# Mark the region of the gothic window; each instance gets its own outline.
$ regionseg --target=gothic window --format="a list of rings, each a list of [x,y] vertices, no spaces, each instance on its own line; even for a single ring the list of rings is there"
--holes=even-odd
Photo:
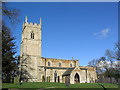
[[[61,65],[63,64],[59,63],[59,67],[63,66]]]
[[[72,64],[70,64],[70,67],[72,67]]]
[[[50,62],[48,62],[48,66],[50,66]]]
[[[34,34],[32,30],[31,34],[31,38],[34,39]]]

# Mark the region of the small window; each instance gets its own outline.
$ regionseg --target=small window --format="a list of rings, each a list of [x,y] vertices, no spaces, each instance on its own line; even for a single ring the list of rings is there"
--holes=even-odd
[[[72,67],[72,64],[70,64],[70,67]]]
[[[59,63],[59,67],[63,66],[61,65],[63,64]]]
[[[48,62],[48,66],[50,66],[50,62]]]

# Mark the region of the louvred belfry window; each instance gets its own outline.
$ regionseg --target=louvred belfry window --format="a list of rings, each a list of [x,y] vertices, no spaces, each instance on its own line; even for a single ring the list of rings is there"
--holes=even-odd
[[[34,34],[32,30],[31,34],[31,38],[34,39]]]

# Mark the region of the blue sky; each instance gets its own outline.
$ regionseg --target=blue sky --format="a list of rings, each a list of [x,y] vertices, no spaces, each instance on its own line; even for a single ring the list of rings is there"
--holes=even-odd
[[[17,3],[8,3],[9,8],[10,7],[15,8],[20,10],[20,17],[19,15],[20,22],[16,24],[16,26],[14,32],[13,32],[16,38],[16,43],[18,47],[17,49],[17,53],[19,56],[20,50],[21,35],[22,29],[22,24],[26,15],[28,16],[28,22],[39,23],[39,20],[41,16],[42,18],[42,46],[42,56],[45,57],[51,58],[68,59],[72,59],[73,56],[75,58],[73,59],[78,59],[80,65],[84,66],[88,65],[89,61],[95,58],[98,58],[104,55],[106,49],[114,49],[114,45],[116,41],[117,43],[118,37],[118,10],[117,3],[104,2],[103,4],[102,2],[96,3],[92,2],[88,3],[79,2],[75,3],[71,2],[57,3],[50,2],[42,3],[44,2],[31,3],[19,2]]]

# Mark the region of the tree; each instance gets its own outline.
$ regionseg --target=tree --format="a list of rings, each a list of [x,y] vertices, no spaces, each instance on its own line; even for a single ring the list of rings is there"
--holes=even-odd
[[[8,9],[7,4],[8,3],[2,2],[2,12],[3,20],[2,21],[4,25],[5,21],[10,21],[8,22],[14,24],[20,20],[18,18],[19,14],[19,10],[14,8],[9,8]]]
[[[111,50],[111,54],[109,50],[106,55],[110,58],[111,63],[111,67],[110,68],[111,72],[110,72],[112,76],[113,77],[118,81],[120,80],[118,80],[120,77],[120,42],[119,42],[115,44],[115,48],[114,52],[112,51]],[[114,58],[114,62],[113,60]],[[120,83],[119,81],[118,83]]]
[[[14,40],[15,38],[11,36],[11,34],[9,28],[3,25],[2,28],[2,43],[3,41],[2,46],[2,76],[3,82],[10,82],[10,78],[11,78],[16,66],[17,65],[15,61],[16,61],[16,58],[14,56],[16,52],[16,50],[15,52],[16,48]]]
[[[2,8],[2,17],[3,15],[2,24],[2,81],[5,82],[11,82],[11,77],[14,77],[15,74],[17,69],[18,69],[18,57],[15,56],[16,50],[15,39],[12,35],[11,32],[10,28],[7,26],[6,26],[5,22],[6,24],[6,19],[7,17],[10,22],[11,23],[15,22],[17,19],[18,14],[17,10],[8,8],[6,7],[6,3],[3,3]]]
[[[96,67],[97,59],[94,59],[92,60],[88,63],[88,66]]]
[[[115,57],[112,58],[117,58],[115,59],[120,60],[120,42],[119,42],[115,44],[116,51],[115,52]]]
[[[120,77],[120,40],[119,42],[115,44],[116,51],[115,52],[115,57],[112,58],[115,58],[117,61],[117,67],[116,65],[117,69],[118,70],[114,70],[116,71],[116,76],[119,76],[115,78],[119,79]],[[118,83],[120,84],[120,81]],[[119,84],[119,89],[120,87],[120,86]]]
[[[106,57],[103,57],[103,56],[99,58],[96,66],[97,66],[99,73],[100,74],[106,72],[104,71],[108,71],[109,65],[108,60],[107,62]]]
[[[103,72],[104,72],[102,67],[104,67],[100,65],[103,65],[103,61],[107,60],[106,59],[105,57],[101,57],[98,59],[94,59],[89,62],[88,65],[89,66],[96,68],[96,72],[99,74]]]
[[[118,78],[120,78],[120,59],[119,61],[120,57],[120,43],[117,43],[116,46],[116,51],[114,51],[107,49],[105,53],[105,56],[98,58],[100,59],[95,59],[91,61],[88,63],[90,67],[91,66],[96,68],[96,72],[99,74],[101,74],[105,76],[106,77],[110,77],[111,83],[112,81],[112,77],[116,79],[117,83],[118,82]]]

